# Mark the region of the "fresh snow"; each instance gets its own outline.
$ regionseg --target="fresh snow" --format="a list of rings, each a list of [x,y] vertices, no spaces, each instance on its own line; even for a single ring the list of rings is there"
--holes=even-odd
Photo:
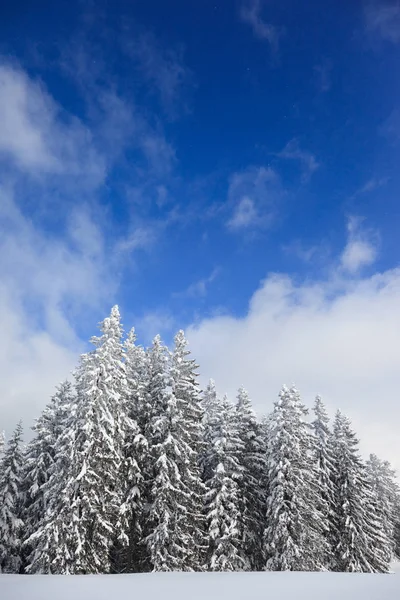
[[[135,598],[143,598],[147,600],[222,600],[239,600],[259,598],[274,600],[383,600],[397,600],[400,596],[400,574],[386,575],[335,573],[296,573],[269,572],[265,573],[166,573],[123,575],[84,575],[80,576],[44,575],[0,575],[0,599],[5,600],[127,600]]]

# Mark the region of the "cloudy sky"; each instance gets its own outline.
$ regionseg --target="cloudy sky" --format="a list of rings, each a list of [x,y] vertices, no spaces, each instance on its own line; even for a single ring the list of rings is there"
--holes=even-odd
[[[400,468],[400,270],[399,266],[400,112],[400,6],[397,1],[324,1],[266,0],[211,1],[149,0],[142,2],[7,0],[0,10],[0,428],[9,432],[21,416],[28,428],[60,381],[69,375],[102,317],[118,302],[126,329],[135,326],[144,345],[159,331],[168,344],[177,328],[185,328],[204,381],[213,376],[220,391],[234,397],[238,385],[247,386],[260,415],[269,411],[283,383],[295,383],[309,406],[319,392],[332,412],[339,407],[351,417],[366,453],[374,451]]]

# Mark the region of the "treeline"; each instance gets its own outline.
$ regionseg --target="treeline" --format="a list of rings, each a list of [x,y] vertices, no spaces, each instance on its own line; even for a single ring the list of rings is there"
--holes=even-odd
[[[296,389],[283,387],[270,415],[260,422],[254,414],[248,394],[241,387],[235,404],[218,396],[212,380],[203,392],[197,381],[197,365],[190,355],[182,330],[176,336],[172,352],[156,337],[148,350],[137,345],[133,329],[124,340],[118,307],[101,324],[101,336],[92,338],[94,350],[82,356],[74,375],[74,383],[62,383],[34,426],[34,437],[25,448],[22,444],[22,427],[20,423],[5,447],[0,464],[0,568],[3,573],[45,573],[62,574],[117,573],[158,571],[323,570],[354,572],[388,572],[394,556],[400,554],[400,493],[391,465],[373,455],[364,463],[359,455],[357,438],[347,417],[338,411],[331,426],[322,400],[317,396],[311,419]]]

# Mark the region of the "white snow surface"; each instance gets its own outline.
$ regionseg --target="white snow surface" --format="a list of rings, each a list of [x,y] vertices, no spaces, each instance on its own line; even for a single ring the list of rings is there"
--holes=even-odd
[[[285,600],[400,600],[400,573],[387,575],[335,573],[317,573],[269,572],[264,573],[168,573],[113,575],[56,576],[44,575],[0,575],[0,600],[127,600],[141,598],[148,600],[244,600],[262,599]]]

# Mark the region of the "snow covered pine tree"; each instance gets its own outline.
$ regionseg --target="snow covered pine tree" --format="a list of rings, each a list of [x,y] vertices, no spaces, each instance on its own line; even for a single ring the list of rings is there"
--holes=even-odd
[[[112,567],[110,553],[117,530],[119,510],[123,501],[121,472],[124,425],[123,413],[126,384],[121,345],[122,331],[118,307],[115,306],[101,325],[102,336],[92,338],[96,350],[81,356],[81,363],[75,374],[77,397],[72,404],[64,432],[57,442],[53,493],[47,509],[46,516],[39,529],[30,537],[29,544],[38,539],[38,546],[32,563],[28,568],[29,572],[71,573],[108,573]]]
[[[129,333],[124,345],[125,353],[126,391],[123,400],[124,404],[123,413],[124,437],[122,445],[122,462],[120,479],[123,487],[122,496],[122,503],[119,510],[117,529],[118,536],[112,551],[112,564],[114,572],[139,572],[147,570],[147,555],[143,541],[143,530],[142,525],[144,518],[144,478],[143,473],[147,465],[148,446],[139,424],[145,424],[144,388],[146,379],[147,356],[142,347],[136,345],[136,335],[133,328]]]
[[[176,334],[174,341],[175,345],[172,355],[171,379],[172,383],[172,393],[176,400],[179,417],[176,434],[182,447],[182,453],[179,461],[180,481],[183,487],[182,502],[185,506],[186,519],[182,514],[181,528],[182,540],[187,538],[187,556],[185,568],[189,570],[198,571],[204,569],[206,550],[204,511],[204,500],[205,488],[201,478],[200,458],[203,451],[203,412],[197,371],[198,367],[195,361],[190,358],[190,352],[187,348],[188,343],[182,330]]]
[[[57,441],[63,433],[70,409],[74,399],[74,393],[70,382],[66,381],[59,386],[49,404],[45,408],[33,427],[34,437],[27,447],[23,472],[24,482],[24,503],[23,507],[24,537],[23,552],[25,567],[31,564],[36,554],[36,549],[44,559],[40,543],[37,549],[36,545],[39,541],[38,537],[32,538],[31,543],[27,541],[31,535],[39,530],[45,518],[48,503],[55,491],[53,486],[55,473],[56,447]]]
[[[326,409],[320,397],[317,395],[313,409],[315,416],[312,426],[314,432],[312,453],[313,459],[313,465],[316,471],[315,475],[318,485],[318,509],[322,516],[324,527],[325,547],[326,555],[322,560],[324,567],[329,570],[334,569],[334,546],[336,537],[335,506],[335,487],[333,445],[332,434],[329,429],[329,420]]]
[[[154,571],[189,570],[199,570],[202,566],[202,556],[204,549],[202,526],[202,486],[200,475],[199,459],[201,444],[201,416],[199,391],[195,372],[196,366],[193,360],[187,360],[186,341],[182,331],[175,338],[175,349],[171,357],[158,336],[154,340],[150,358],[149,383],[147,392],[152,410],[151,420],[147,429],[147,436],[153,463],[153,483],[151,491],[151,505],[149,518],[152,528],[147,540]]]
[[[262,570],[265,564],[263,549],[263,532],[265,523],[266,501],[266,454],[265,441],[261,434],[261,426],[258,422],[252,408],[249,396],[245,389],[241,387],[238,392],[235,416],[236,420],[237,434],[241,443],[238,458],[242,471],[241,500],[240,518],[242,534],[242,541],[245,555],[249,561],[251,570],[256,571]]]
[[[312,445],[308,424],[304,421],[307,410],[301,401],[298,391],[293,387],[289,389],[284,385],[269,421],[269,435],[267,453],[269,496],[267,502],[266,528],[264,533],[266,561],[266,569],[279,571],[320,570],[324,568],[325,551],[326,543],[323,536],[324,524],[319,509],[318,486],[312,467]]]
[[[377,504],[376,509],[382,522],[383,528],[387,538],[389,541],[387,550],[389,554],[388,558],[391,562],[395,557],[396,544],[395,541],[395,533],[398,507],[400,499],[400,489],[396,479],[396,474],[389,462],[380,460],[375,454],[371,454],[367,463],[367,475]]]
[[[0,573],[12,573],[16,574],[20,572],[21,564],[21,560],[20,556],[22,536],[22,529],[23,523],[21,519],[22,497],[22,475],[24,456],[21,448],[22,432],[22,425],[20,421],[6,447],[0,466]]]
[[[218,410],[215,410],[208,435],[211,446],[208,452],[208,468],[209,478],[206,482],[206,515],[208,526],[209,549],[208,554],[208,569],[215,571],[241,571],[250,569],[250,564],[245,555],[243,544],[243,537],[240,526],[241,490],[243,482],[242,468],[239,462],[239,456],[242,449],[242,445],[238,435],[236,421],[233,407],[225,396]],[[212,400],[214,407],[216,398]]]
[[[387,548],[389,541],[386,536],[376,508],[372,488],[368,481],[366,470],[359,456],[358,449],[358,441],[348,418],[337,410],[334,425],[334,451],[336,486],[336,533],[337,537],[335,547],[336,570],[342,572],[387,572],[389,568]]]

